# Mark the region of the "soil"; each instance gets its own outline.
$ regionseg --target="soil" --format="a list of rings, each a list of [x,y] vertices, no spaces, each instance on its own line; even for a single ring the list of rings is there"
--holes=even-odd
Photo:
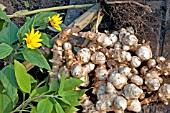
[[[140,40],[144,39],[150,41],[153,52],[155,56],[164,56],[168,59],[170,60],[170,37],[170,23],[170,0],[135,0],[137,1],[146,4],[150,6],[152,10],[152,13],[150,13],[144,14],[143,8],[139,7],[138,7],[133,4],[120,4],[108,5],[104,6],[105,10],[104,12],[105,14],[104,18],[100,26],[99,25],[99,30],[101,31],[105,29],[110,30],[118,30],[122,27],[132,26],[132,27],[136,28],[136,33],[140,39]],[[79,0],[0,0],[0,3],[5,5],[7,14],[12,14],[17,11],[22,10],[33,10],[43,8],[73,4],[96,3],[94,2],[98,2],[94,0],[83,0],[85,1]],[[170,113],[170,105],[164,105],[164,104],[160,102],[156,102],[148,105],[143,105],[141,113]],[[89,8],[85,8],[83,9],[74,9],[58,11],[60,13],[64,13],[63,18],[64,16],[64,22],[66,25],[70,24],[73,20],[80,16],[83,12],[84,12]],[[15,18],[11,20],[19,26],[23,26],[25,19],[23,18]],[[30,72],[30,73],[35,75],[43,74],[43,77],[47,76],[47,73],[41,73],[35,66]],[[167,83],[170,83],[170,77],[164,77],[164,81]],[[3,67],[2,63],[4,62],[0,61],[0,67]],[[54,35],[56,34],[52,33],[50,34]],[[43,78],[39,78],[37,79],[41,79]]]

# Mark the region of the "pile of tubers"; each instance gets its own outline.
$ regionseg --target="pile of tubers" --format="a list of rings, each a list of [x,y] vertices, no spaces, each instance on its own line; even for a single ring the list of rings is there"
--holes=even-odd
[[[104,33],[85,32],[73,33],[70,28],[63,30],[62,32],[55,41],[52,51],[53,51],[53,57],[50,61],[52,62],[52,70],[54,71],[49,73],[51,82],[56,79],[60,80],[62,72],[65,71],[65,78],[73,77],[78,78],[85,82],[80,86],[83,87],[93,88],[92,93],[97,96],[97,101],[90,100],[90,97],[85,94],[80,100],[82,104],[83,108],[83,112],[88,113],[106,113],[110,111],[114,111],[116,113],[123,113],[126,109],[130,111],[137,112],[141,112],[141,105],[156,101],[161,101],[167,104],[170,97],[170,85],[163,82],[162,74],[166,76],[170,75],[170,62],[163,57],[153,58],[152,51],[150,47],[150,42],[146,42],[144,39],[141,44],[138,42],[138,38],[134,35],[134,30],[130,27],[126,29],[123,28],[119,31],[115,31],[111,33],[107,31]],[[90,40],[90,43],[76,52],[77,53],[73,53],[74,47],[72,47],[72,44],[67,41],[69,36],[74,36]],[[89,81],[89,77],[94,79],[90,80]],[[146,98],[146,95],[150,95],[150,96]]]

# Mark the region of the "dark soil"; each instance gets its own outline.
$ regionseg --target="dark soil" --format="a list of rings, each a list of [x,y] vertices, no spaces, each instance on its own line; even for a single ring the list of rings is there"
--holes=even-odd
[[[105,8],[104,14],[105,13],[104,19],[101,24],[99,28],[100,31],[105,30],[103,29],[112,30],[118,30],[123,27],[131,26],[135,28],[135,32],[140,39],[141,40],[143,39],[151,41],[151,45],[153,52],[155,56],[164,56],[168,59],[170,60],[170,37],[170,24],[170,0],[135,0],[145,4],[150,5],[151,9],[152,9],[152,13],[147,13],[143,10],[144,9],[133,4],[121,4],[107,5],[103,8]],[[97,1],[93,0],[87,0],[83,1],[79,0],[0,0],[0,3],[4,4],[7,8],[6,9],[7,14],[12,14],[17,11],[22,10],[33,10],[43,8],[73,4],[94,3]],[[141,113],[170,113],[170,105],[165,105],[161,102],[156,102],[148,105],[144,105]],[[87,8],[85,9],[74,9],[58,11],[60,13],[64,13],[63,17],[66,19],[64,19],[65,24],[69,24],[75,19],[80,16],[83,12],[87,10]],[[41,80],[46,77],[47,73],[41,73],[36,67],[29,71],[32,74],[36,77],[38,76],[36,75],[43,75],[42,78],[37,78]],[[19,26],[21,26],[24,24],[25,20],[24,18],[13,18],[15,19],[11,19]],[[170,77],[164,77],[164,81],[167,83],[170,83]],[[3,67],[3,61],[0,61],[0,68]],[[50,34],[54,35],[56,34],[52,33]]]

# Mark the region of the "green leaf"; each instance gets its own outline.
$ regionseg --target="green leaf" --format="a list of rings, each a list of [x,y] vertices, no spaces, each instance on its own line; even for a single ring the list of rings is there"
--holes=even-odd
[[[11,44],[17,40],[17,36],[18,28],[11,20],[10,23],[9,21],[7,27],[4,27],[0,32],[0,42],[7,43],[5,44],[13,45]]]
[[[47,61],[41,52],[37,49],[31,50],[33,49],[27,49],[23,51],[22,52],[22,53],[25,59],[26,60],[31,63],[42,68],[44,68],[48,70],[52,70],[51,69]]]
[[[51,113],[57,113],[54,107],[53,108],[53,109]]]
[[[60,24],[61,29],[64,29],[68,27],[64,24]]]
[[[17,89],[18,87],[14,73],[14,66],[11,64],[7,66],[2,69],[2,71],[0,71],[0,79],[5,89],[4,90],[6,93],[11,99],[13,103],[13,107],[15,107],[18,101],[18,97],[19,98],[17,93]]]
[[[67,91],[63,91],[61,96],[68,101],[70,101],[68,102],[72,105],[70,106],[77,106],[82,104],[76,99],[80,99],[78,98],[82,97],[82,95],[88,90],[84,89],[82,90],[78,90],[74,91],[74,90]],[[63,107],[65,107],[64,105]],[[62,105],[63,105],[63,104],[62,103]]]
[[[58,93],[61,97],[64,87],[65,81],[65,73],[63,71],[60,83],[60,85]]]
[[[37,113],[51,113],[53,109],[53,103],[47,98],[46,98],[42,100],[38,103],[37,108]]]
[[[41,26],[48,23],[49,21],[48,17],[51,17],[57,13],[55,12],[40,12],[42,13],[38,13],[38,14],[34,16],[36,17],[35,20],[35,26]]]
[[[25,23],[18,31],[17,36],[19,40],[19,42],[23,42],[23,40],[21,40],[25,37],[25,33],[28,33],[30,31],[28,30],[32,30],[30,29],[34,27],[34,23],[35,19],[34,17],[32,18],[27,19],[27,23],[26,21]]]
[[[8,80],[9,83],[16,88],[18,88],[18,86],[15,76],[14,68],[13,64],[10,64],[8,65],[2,69],[2,71],[5,76]],[[6,86],[9,86],[9,84],[6,84]],[[3,85],[5,85],[4,83]]]
[[[59,100],[66,104],[66,105],[71,106],[70,102],[64,98],[57,98],[57,100]]]
[[[76,90],[62,91],[60,94],[60,96],[69,96],[73,98],[71,99],[77,99],[81,97],[82,97],[82,96],[87,90],[88,89],[84,89],[80,90]]]
[[[36,81],[30,74],[30,82],[33,83],[37,83],[37,79]]]
[[[41,39],[43,39],[42,43],[48,47],[51,48],[53,43],[52,42],[50,38],[48,37],[50,36],[45,33],[42,33],[41,35]]]
[[[64,109],[65,113],[73,113],[79,110],[80,109],[78,109],[74,107],[69,107]]]
[[[80,101],[76,100],[78,99],[73,99],[72,97],[68,96],[67,97],[63,97],[67,100],[67,102],[68,100],[72,107],[73,106],[77,106],[81,105]],[[63,107],[64,107],[64,106],[63,105]]]
[[[8,45],[4,43],[3,43],[1,44],[0,45],[0,51],[1,55],[0,53],[0,59],[2,59],[8,56],[9,56],[13,49],[13,48]]]
[[[10,45],[18,39],[17,36],[18,28],[13,22],[9,22],[7,28],[8,26],[9,31],[8,32],[8,38],[9,36],[8,40],[5,41],[8,41]]]
[[[59,103],[62,108],[66,108],[71,106],[71,103],[70,105],[58,99],[56,99],[58,103]],[[69,100],[68,102],[70,103]],[[65,98],[65,100],[66,100],[66,99]]]
[[[25,60],[22,53],[17,53],[19,54],[15,54],[14,59],[19,60]]]
[[[79,79],[75,78],[70,78],[65,80],[64,88],[65,92],[66,90],[70,90],[78,86],[84,82]]]
[[[40,26],[39,25],[38,30],[44,30],[46,27],[47,29],[47,26],[49,25],[45,24]]]
[[[7,16],[5,12],[4,13],[0,7],[0,19],[2,19],[8,22],[11,20],[7,17]]]
[[[26,69],[22,64],[15,60],[14,63],[14,67],[16,79],[20,89],[24,92],[29,93],[30,93],[31,89],[30,75],[27,73]]]
[[[49,89],[49,92],[54,91],[58,91],[60,85],[58,80],[53,81],[52,83],[50,83],[49,87],[50,85]]]
[[[60,31],[54,28],[55,27],[47,26],[48,29],[54,32],[58,32],[56,33],[60,32]]]
[[[36,107],[32,105],[30,105],[31,109],[30,113],[36,113]]]
[[[47,92],[48,92],[49,88],[48,90],[48,86],[41,86],[43,87],[39,87],[33,90],[30,95],[31,98],[34,97],[38,96]]]
[[[0,108],[0,113],[9,113],[13,110],[13,106],[12,101],[8,95],[4,93],[2,93],[3,88],[1,84],[0,86],[0,105],[1,103]]]
[[[57,113],[65,113],[63,109],[57,101],[56,100],[56,104],[54,105]]]

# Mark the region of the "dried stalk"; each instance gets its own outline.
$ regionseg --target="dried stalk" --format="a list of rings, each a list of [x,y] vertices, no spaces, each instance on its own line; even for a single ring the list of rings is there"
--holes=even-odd
[[[97,16],[97,20],[96,21],[91,29],[91,31],[96,32],[94,33],[98,33],[98,28],[102,20],[104,15],[102,13],[101,9],[100,9]]]
[[[20,17],[28,15],[35,14],[40,12],[44,12],[57,10],[61,10],[75,8],[81,8],[90,7],[94,5],[95,4],[84,4],[82,5],[76,5],[62,6],[47,8],[34,10],[32,11],[22,10],[24,11],[18,11],[11,15],[7,15],[8,17],[9,18]]]
[[[22,64],[23,64],[28,72],[30,70],[35,66],[27,61],[24,61]]]
[[[95,16],[93,22],[95,19],[95,22],[91,29],[92,32],[98,33],[98,28],[102,20],[104,15],[102,13],[101,9],[99,9],[98,14]],[[86,47],[88,45],[90,41],[87,39],[86,38],[82,45]]]

